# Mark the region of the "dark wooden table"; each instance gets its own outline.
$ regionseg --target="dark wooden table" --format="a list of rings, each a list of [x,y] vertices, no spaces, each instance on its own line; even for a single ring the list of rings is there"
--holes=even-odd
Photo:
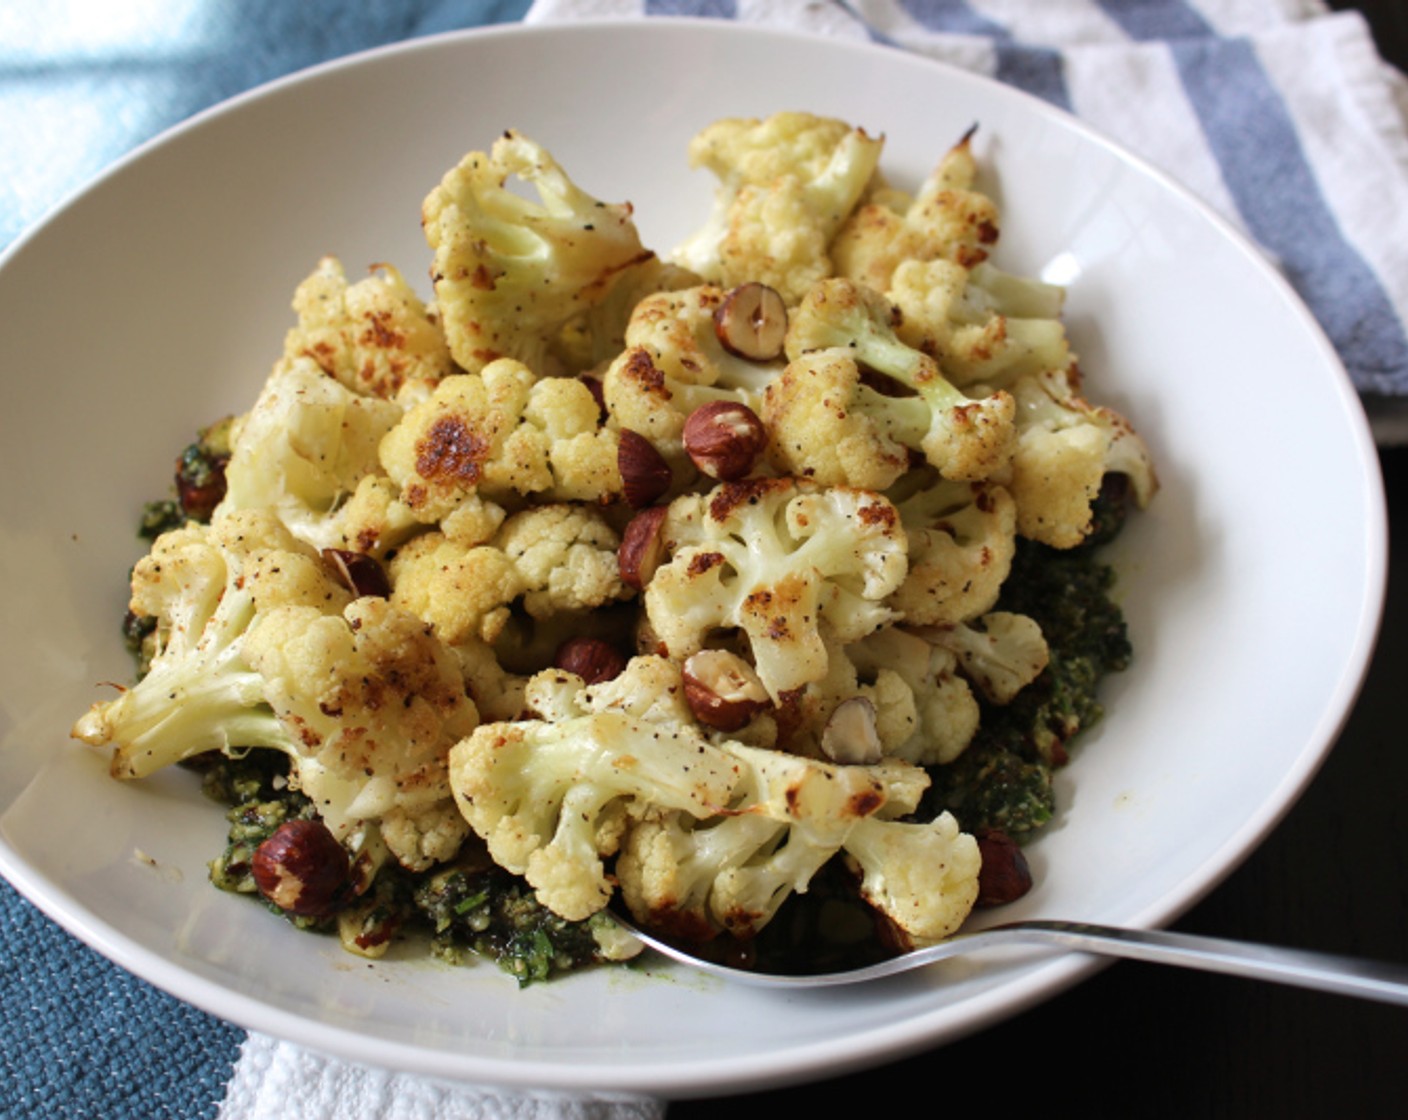
[[[948,1115],[1040,1116],[1050,1110],[1097,1117],[1408,1117],[1408,1009],[1160,966],[1120,962],[1035,1009],[953,1044],[870,1071],[772,1092],[671,1104],[670,1119],[822,1116],[827,1105],[936,1118]],[[1408,962],[1408,533],[1408,447],[1382,449],[1392,536],[1388,598],[1382,634],[1363,692],[1337,745],[1313,784],[1265,843],[1175,927],[1188,931]],[[1333,5],[1360,8],[1371,20],[1383,56],[1408,70],[1408,4],[1403,0]]]

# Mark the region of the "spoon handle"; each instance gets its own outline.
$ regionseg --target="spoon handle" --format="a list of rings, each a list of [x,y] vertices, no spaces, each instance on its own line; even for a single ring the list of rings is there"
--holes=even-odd
[[[1019,941],[1040,941],[1068,948],[1154,963],[1183,966],[1408,1006],[1408,968],[1398,965],[1310,951],[1229,940],[1179,932],[1116,928],[1069,921],[1027,921],[974,933],[973,938]]]

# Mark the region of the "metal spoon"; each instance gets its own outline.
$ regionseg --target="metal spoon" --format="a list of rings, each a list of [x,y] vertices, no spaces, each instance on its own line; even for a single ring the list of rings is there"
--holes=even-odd
[[[1408,1006],[1408,967],[1330,954],[1158,930],[1132,929],[1069,921],[1023,921],[957,934],[939,943],[856,969],[826,973],[792,975],[753,971],[704,960],[683,949],[637,928],[632,922],[613,914],[620,923],[656,952],[704,972],[749,985],[796,989],[825,987],[869,981],[920,968],[945,959],[991,947],[1038,944],[1149,962],[1194,968]]]

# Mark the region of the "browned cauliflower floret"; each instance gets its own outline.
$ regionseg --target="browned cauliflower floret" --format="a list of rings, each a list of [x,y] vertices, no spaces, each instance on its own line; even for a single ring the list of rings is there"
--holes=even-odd
[[[971,132],[947,152],[913,198],[889,188],[858,206],[831,242],[830,250],[836,274],[880,291],[888,290],[893,270],[904,260],[947,259],[969,268],[985,260],[999,236],[999,213],[993,199],[975,187],[977,165],[971,148]]]
[[[1127,419],[1111,408],[1094,406],[1081,397],[1074,371],[1051,371],[1018,379],[1011,388],[1018,405],[1017,421],[1018,437],[1008,486],[1016,503],[1017,529],[1023,535],[1057,548],[1073,547],[1085,539],[1092,527],[1092,505],[1107,473],[1126,476],[1137,506],[1146,507],[1158,489],[1158,479],[1146,444]]]
[[[878,293],[847,280],[833,279],[816,284],[790,317],[786,345],[790,365],[765,393],[764,418],[771,434],[773,453],[788,473],[829,480],[843,474],[851,485],[889,486],[908,466],[910,451],[920,452],[946,478],[976,480],[991,477],[1007,467],[1015,440],[1015,404],[1010,394],[1000,390],[982,397],[969,397],[944,378],[935,360],[901,341],[894,331],[894,307]],[[862,376],[867,370],[890,380],[887,392],[870,387]]]
[[[990,702],[1001,705],[1009,703],[1020,691],[1037,678],[1049,663],[1050,651],[1038,623],[1026,615],[1005,611],[991,611],[970,621],[951,625],[917,628],[917,632],[928,641],[949,650],[957,657],[960,670]]]
[[[836,347],[798,355],[766,390],[761,413],[770,434],[769,457],[779,472],[806,477],[822,484],[885,490],[910,469],[913,447],[928,430],[928,408],[916,408],[917,398],[898,406],[865,383],[863,371],[849,350]]]
[[[672,657],[681,659],[703,648],[706,638],[721,627],[744,632],[759,676],[773,699],[825,675],[827,668],[826,631],[842,641],[857,640],[895,617],[883,601],[902,583],[906,567],[904,536],[895,507],[874,492],[842,488],[824,488],[793,479],[765,479],[721,485],[707,495],[689,495],[672,501],[662,529],[666,561],[656,570],[645,591],[645,606],[653,632]]]
[[[709,280],[727,287],[754,280],[774,287],[790,305],[801,297],[812,283],[833,273],[828,246],[875,174],[883,142],[842,121],[799,112],[780,112],[764,119],[724,118],[706,127],[689,144],[690,165],[708,169],[719,179],[714,212],[709,221],[673,252],[674,260]]]
[[[251,411],[235,419],[231,432],[231,455],[225,470],[226,492],[217,512],[257,509],[274,511],[298,538],[318,548],[333,547],[375,552],[394,545],[418,525],[382,472],[377,452],[383,437],[401,421],[404,413],[398,403],[353,392],[305,356],[278,361],[268,377]]]
[[[474,639],[493,643],[508,622],[511,606],[520,599],[526,613],[535,618],[596,608],[629,594],[621,579],[617,555],[619,538],[597,507],[556,503],[531,507],[510,516],[486,543],[467,543],[434,529],[412,539],[391,558],[389,565],[393,601],[431,624],[438,636],[452,646]]]
[[[480,372],[456,375],[441,382],[429,398],[413,407],[380,443],[380,462],[401,490],[402,501],[424,522],[439,522],[476,495],[510,503],[529,496],[540,499],[606,501],[620,491],[616,432],[600,427],[600,409],[588,386],[575,378],[537,378],[526,366],[509,358],[491,363]]]
[[[268,613],[252,624],[244,649],[250,666],[267,680],[266,696],[274,711],[287,726],[299,728],[300,752],[293,757],[294,779],[336,836],[346,837],[364,822],[389,822],[382,837],[397,859],[410,868],[423,869],[453,853],[469,832],[445,812],[450,798],[447,768],[448,748],[477,725],[477,711],[466,694],[457,659],[424,622],[381,598],[367,597],[353,601],[339,618],[308,607],[284,607]]]
[[[540,374],[564,373],[553,349],[564,329],[606,300],[617,283],[631,284],[633,269],[646,269],[653,278],[660,272],[653,253],[642,246],[628,203],[607,205],[581,190],[541,145],[512,130],[497,139],[490,152],[471,152],[426,196],[421,221],[434,254],[433,279],[450,349],[458,365],[473,372],[502,357],[519,359]],[[539,195],[536,203],[508,188],[511,177],[531,185]]]
[[[201,752],[270,748],[289,755],[291,782],[310,798],[332,834],[347,845],[390,816],[392,852],[411,866],[423,866],[450,843],[442,810],[450,796],[445,767],[449,745],[472,730],[479,717],[464,688],[459,662],[422,621],[377,597],[352,598],[327,564],[265,511],[241,511],[204,526],[192,524],[160,539],[134,575],[134,605],[158,619],[158,644],[148,674],[114,700],[96,706],[74,726],[74,735],[88,743],[113,745],[112,773],[119,778],[137,778]]]
[[[487,544],[468,547],[435,530],[416,536],[395,552],[388,565],[394,603],[430,624],[439,638],[452,646],[473,638],[491,642],[507,623],[511,604],[523,591],[523,580],[512,560],[500,550]]]
[[[353,392],[390,399],[396,397],[409,382],[436,382],[455,368],[435,309],[427,307],[394,267],[377,264],[369,277],[349,286],[341,261],[326,256],[295,291],[293,305],[299,321],[285,339],[285,358],[307,357]]]
[[[993,482],[954,482],[936,479],[930,471],[914,471],[886,494],[898,508],[910,548],[907,578],[891,597],[889,602],[910,624],[936,624],[964,621],[992,608],[1010,571],[1016,545],[1016,504],[1004,486]]]
[[[1068,367],[1073,360],[1060,316],[1064,299],[1063,288],[1002,273],[986,262],[967,270],[953,261],[905,261],[895,269],[886,294],[901,314],[896,331],[901,340],[935,358],[948,380],[961,387],[978,383],[1007,386],[1015,376]]]
[[[764,385],[782,368],[781,331],[785,326],[785,316],[778,326],[777,348],[769,359],[753,360],[733,352],[721,342],[716,317],[727,304],[731,293],[713,285],[699,285],[679,291],[649,296],[636,305],[625,333],[626,347],[601,374],[604,400],[613,425],[635,431],[650,441],[672,465],[683,465],[683,429],[690,414],[703,405],[719,400],[736,401],[757,410]]]
[[[906,824],[895,819],[913,810],[929,780],[923,770],[891,758],[869,765],[843,765],[729,742],[722,745],[739,765],[738,795],[725,812],[700,818],[679,812],[648,815],[629,829],[616,864],[623,899],[639,922],[683,938],[704,941],[722,929],[746,938],[760,931],[793,893],[806,890],[818,869],[842,852],[861,874],[861,896],[887,918],[900,942],[917,945],[940,939],[956,930],[975,904],[980,860],[975,839],[960,832],[948,813],[927,824]]]
[[[546,907],[571,920],[582,920],[605,906],[613,889],[603,860],[615,854],[629,822],[649,813],[678,812],[703,818],[730,801],[739,769],[732,758],[681,717],[679,671],[661,658],[635,658],[609,690],[588,689],[576,676],[549,669],[529,683],[528,702],[544,717],[482,725],[450,751],[450,779],[462,813],[500,865],[525,877]]]

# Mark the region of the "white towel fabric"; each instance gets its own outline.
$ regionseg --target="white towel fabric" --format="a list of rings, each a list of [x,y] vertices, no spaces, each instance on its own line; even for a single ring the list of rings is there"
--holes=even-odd
[[[221,1120],[479,1120],[658,1120],[666,1108],[663,1101],[641,1098],[591,1098],[545,1093],[511,1092],[454,1085],[330,1059],[253,1032],[244,1043],[219,1114]]]
[[[915,52],[1012,83],[1068,109],[1187,185],[1256,240],[1283,269],[1325,327],[1370,408],[1381,442],[1397,442],[1408,430],[1396,416],[1398,399],[1408,401],[1408,208],[1408,81],[1380,60],[1365,22],[1355,13],[1334,13],[1315,0],[780,0],[535,0],[525,23],[662,15],[706,16],[875,42]],[[583,1099],[466,1088],[329,1060],[253,1033],[245,1042],[220,1112],[221,1120],[469,1120],[656,1120],[666,1109],[664,1101]]]

